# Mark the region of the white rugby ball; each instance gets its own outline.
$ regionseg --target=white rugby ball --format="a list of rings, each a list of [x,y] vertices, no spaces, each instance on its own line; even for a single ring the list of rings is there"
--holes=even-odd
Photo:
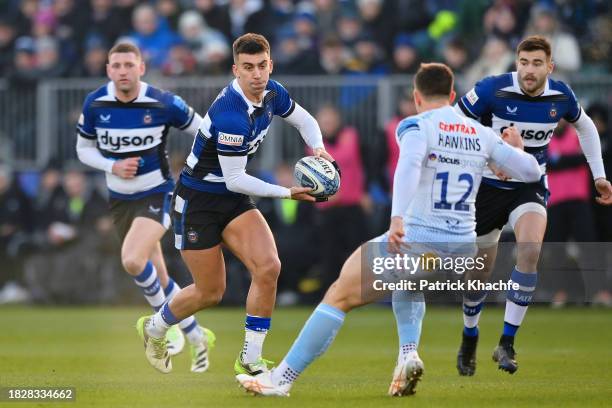
[[[309,194],[315,197],[328,197],[334,195],[340,189],[340,175],[332,163],[322,157],[310,156],[305,156],[296,163],[294,170],[294,177],[298,186],[313,188]]]

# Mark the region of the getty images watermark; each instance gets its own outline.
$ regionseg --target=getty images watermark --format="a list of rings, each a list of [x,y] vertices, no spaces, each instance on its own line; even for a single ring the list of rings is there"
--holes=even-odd
[[[418,291],[499,291],[516,290],[520,288],[519,284],[511,280],[485,281],[478,278],[468,279],[461,279],[467,270],[477,274],[485,269],[486,254],[480,257],[468,256],[439,256],[432,252],[417,255],[404,253],[370,257],[371,261],[371,271],[374,275],[372,282],[373,289],[377,291],[393,291],[397,290]],[[440,273],[447,276],[451,273],[456,274],[449,279],[439,280]]]

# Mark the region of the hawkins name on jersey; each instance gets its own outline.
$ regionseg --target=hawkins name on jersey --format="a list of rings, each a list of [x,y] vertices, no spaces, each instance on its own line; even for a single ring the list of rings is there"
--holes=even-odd
[[[525,151],[535,156],[541,167],[542,173],[546,172],[547,149],[555,128],[561,118],[573,123],[580,117],[581,108],[571,88],[563,82],[548,78],[543,93],[536,97],[526,95],[521,89],[518,82],[517,71],[496,76],[487,77],[477,83],[474,88],[461,98],[457,104],[461,112],[468,117],[480,120],[483,125],[491,127],[496,133],[501,134],[505,128],[515,126],[522,136],[525,147]],[[501,188],[508,189],[515,188],[519,182],[510,180],[505,182],[496,177],[488,167],[485,171],[483,182]]]
[[[285,117],[290,116],[296,105],[284,87],[274,80],[269,80],[260,106],[256,106],[246,98],[236,79],[222,90],[213,103],[204,117],[181,175],[180,181],[183,185],[196,190],[224,194],[233,194],[226,187],[217,155],[234,156],[246,156],[250,159],[257,150],[267,134],[274,115]]]
[[[399,123],[395,133],[400,146],[402,138],[424,138],[428,146],[422,165],[421,175],[416,192],[404,217],[404,221],[407,225],[408,241],[421,242],[450,242],[453,236],[461,235],[470,241],[475,235],[475,204],[476,194],[487,162],[496,144],[504,142],[489,128],[456,112],[452,107],[447,106],[406,118]]]
[[[142,157],[136,176],[132,179],[126,179],[107,173],[106,178],[111,197],[123,199],[137,199],[153,193],[172,191],[174,185],[170,176],[166,148],[166,138],[170,126],[195,134],[198,124],[194,122],[195,111],[179,97],[169,92],[161,90],[141,81],[139,94],[135,100],[124,104],[115,97],[115,87],[112,81],[87,95],[77,127],[77,131],[82,137],[97,141],[97,146],[103,156],[115,160],[131,157]]]

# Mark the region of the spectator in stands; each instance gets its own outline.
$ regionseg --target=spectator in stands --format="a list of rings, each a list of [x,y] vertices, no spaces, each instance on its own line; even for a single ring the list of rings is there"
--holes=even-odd
[[[66,62],[62,59],[60,51],[60,45],[57,38],[48,36],[39,38],[36,41],[36,62],[37,74],[40,79],[45,78],[58,78],[63,76],[66,72],[68,68]]]
[[[554,6],[547,3],[537,3],[531,10],[531,19],[527,30],[526,35],[541,35],[550,40],[552,48],[552,55],[554,55],[555,73],[558,76],[565,76],[579,70],[582,64],[580,47],[575,36],[561,28],[556,13]]]
[[[16,32],[15,28],[7,18],[0,17],[0,75],[5,76],[9,71],[13,61],[13,54]]]
[[[384,58],[383,52],[376,42],[372,33],[366,32],[362,32],[355,42],[354,45],[354,58],[347,63],[347,68],[351,71],[359,73],[380,75],[389,73],[390,69]]]
[[[266,18],[267,16],[263,7],[264,5],[262,0],[229,0],[229,13],[231,24],[231,32],[232,38],[236,38],[247,32],[255,32],[266,36],[270,36],[270,30],[273,30],[272,27],[266,27]]]
[[[602,149],[602,154],[604,162],[604,167],[607,172],[612,172],[612,133],[610,130],[609,113],[608,106],[602,103],[594,103],[587,109],[587,113],[594,123],[600,136]],[[594,203],[595,222],[597,234],[596,241],[605,242],[612,242],[612,211],[610,208]],[[596,192],[592,191],[591,196],[597,196]]]
[[[89,14],[89,20],[87,24],[89,33],[96,33],[102,36],[107,44],[113,44],[119,36],[125,34],[131,30],[131,20],[125,21],[125,17],[118,8],[113,8],[113,0],[90,0],[90,4],[91,8]]]
[[[405,33],[400,33],[395,37],[393,52],[393,73],[398,74],[415,74],[419,67],[421,62],[418,50],[409,34]]]
[[[455,74],[463,74],[467,67],[469,62],[469,53],[465,44],[458,36],[446,42],[442,50],[442,61],[451,68]]]
[[[217,4],[215,0],[193,0],[193,8],[203,16],[207,25],[223,34],[228,42],[231,42],[233,38],[231,28],[231,21],[229,13],[229,5],[222,6]]]
[[[317,205],[320,210],[321,230],[327,232],[320,236],[322,267],[322,288],[327,288],[337,277],[344,261],[354,248],[361,243],[367,234],[363,227],[365,214],[362,205],[365,195],[365,181],[363,163],[360,150],[359,136],[356,129],[343,123],[338,109],[334,105],[324,104],[319,108],[316,117],[322,132],[326,149],[336,160],[342,171],[342,182],[339,192],[328,201]]]
[[[561,120],[549,145],[548,180],[550,195],[548,203],[548,226],[546,234],[546,241],[556,243],[566,242],[571,239],[579,243],[593,243],[596,239],[591,202],[590,174],[574,128]],[[583,283],[587,299],[596,303],[605,302],[612,305],[612,297],[605,287],[605,270],[600,257],[593,245],[585,244],[580,246],[578,265],[583,271]],[[556,250],[552,257],[552,269],[555,273],[553,284],[557,290],[553,298],[553,306],[563,306],[568,300],[568,293],[574,285],[575,275],[566,273],[568,269],[555,265],[562,265],[563,261]]]
[[[484,32],[485,38],[494,36],[501,39],[508,43],[511,48],[515,48],[519,41],[524,28],[518,21],[519,17],[515,14],[518,10],[513,9],[518,5],[502,1],[497,1],[485,12],[483,19]],[[528,16],[524,16],[525,21]]]
[[[340,11],[338,2],[335,0],[313,0],[315,17],[316,17],[317,27],[317,31],[322,38],[337,34],[336,24]]]
[[[336,75],[344,73],[346,69],[346,64],[350,55],[349,51],[338,37],[334,35],[330,35],[323,40],[320,48],[319,59],[325,74]]]
[[[491,37],[487,39],[480,56],[467,70],[465,74],[465,84],[470,87],[482,78],[493,75],[498,75],[510,71],[514,66],[515,55],[505,40],[495,37]]]
[[[76,76],[95,78],[99,78],[106,77],[106,63],[108,51],[108,48],[101,36],[92,33],[85,42],[85,52],[82,66],[78,67],[78,72]]]
[[[160,69],[168,58],[169,50],[175,45],[181,43],[181,39],[175,32],[171,30],[167,23],[164,19],[157,15],[156,10],[150,5],[146,4],[142,4],[134,9],[133,18],[133,24],[134,30],[129,36],[138,46],[142,52],[148,68],[153,69]]]
[[[373,35],[375,40],[378,45],[386,54],[390,55],[396,28],[395,24],[390,24],[390,21],[393,21],[393,16],[391,8],[391,2],[384,2],[381,0],[356,0],[358,11],[362,21],[364,30],[370,31]]]
[[[179,43],[172,46],[168,53],[168,57],[161,68],[161,73],[165,76],[173,77],[188,76],[193,76],[197,74],[198,70],[198,63],[190,48],[185,43]]]
[[[158,15],[167,21],[171,30],[175,31],[179,31],[179,19],[182,14],[182,10],[178,0],[157,0],[155,4]]]
[[[289,26],[284,29],[278,31],[280,40],[278,46],[274,47],[275,52],[274,59],[274,67],[275,73],[282,75],[314,75],[319,73],[323,73],[319,60],[319,55],[312,49],[303,49],[300,47],[298,35],[293,26]]]
[[[384,137],[386,149],[385,154],[381,163],[384,163],[385,173],[384,183],[390,193],[392,192],[393,180],[399,156],[399,147],[396,138],[396,130],[399,123],[404,118],[417,114],[416,108],[411,91],[406,90],[400,94],[398,102],[396,115],[386,124],[384,131]]]
[[[193,54],[198,65],[198,72],[203,73],[225,73],[231,52],[229,44],[221,32],[209,27],[199,13],[195,11],[186,11],[181,16],[179,22],[179,32]]]
[[[344,46],[351,48],[355,45],[356,41],[358,40],[363,29],[361,21],[358,14],[351,9],[343,9],[337,21],[337,33]]]
[[[22,286],[22,265],[21,260],[32,226],[31,208],[28,199],[19,186],[10,167],[5,164],[0,164],[0,263],[2,270],[0,277],[0,304],[27,301],[29,296]]]
[[[19,7],[14,19],[15,26],[18,30],[18,36],[28,36],[32,35],[32,28],[33,20],[39,8],[38,0],[23,0],[18,3]]]
[[[12,87],[21,88],[31,87],[35,85],[38,78],[35,54],[35,42],[30,36],[21,36],[15,42],[15,51],[13,57],[13,62],[12,66],[9,70],[9,83]]]
[[[54,206],[46,212],[46,228],[44,234],[44,250],[38,252],[27,260],[25,277],[28,288],[35,302],[68,302],[72,301],[93,302],[102,291],[100,287],[100,271],[108,260],[100,258],[105,253],[104,248],[110,244],[116,245],[112,235],[112,224],[108,214],[106,202],[95,189],[91,188],[84,173],[77,169],[68,169],[64,175],[60,192],[49,205]],[[91,288],[83,294],[83,286]],[[81,256],[88,253],[87,257]]]

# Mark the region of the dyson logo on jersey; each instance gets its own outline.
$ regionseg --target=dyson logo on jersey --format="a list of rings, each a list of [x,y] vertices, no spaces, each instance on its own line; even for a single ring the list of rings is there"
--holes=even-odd
[[[117,151],[123,147],[136,146],[145,146],[154,143],[155,139],[153,135],[141,136],[115,136],[109,135],[109,131],[107,131],[100,136],[99,140],[100,146],[106,150],[110,150]]]
[[[543,140],[547,140],[551,138],[553,134],[554,129],[545,130],[523,129],[521,131],[521,135],[523,139],[528,140],[532,139],[540,141]],[[514,123],[511,123],[507,126],[505,126],[500,129],[500,133],[504,133],[504,130],[515,125]]]

